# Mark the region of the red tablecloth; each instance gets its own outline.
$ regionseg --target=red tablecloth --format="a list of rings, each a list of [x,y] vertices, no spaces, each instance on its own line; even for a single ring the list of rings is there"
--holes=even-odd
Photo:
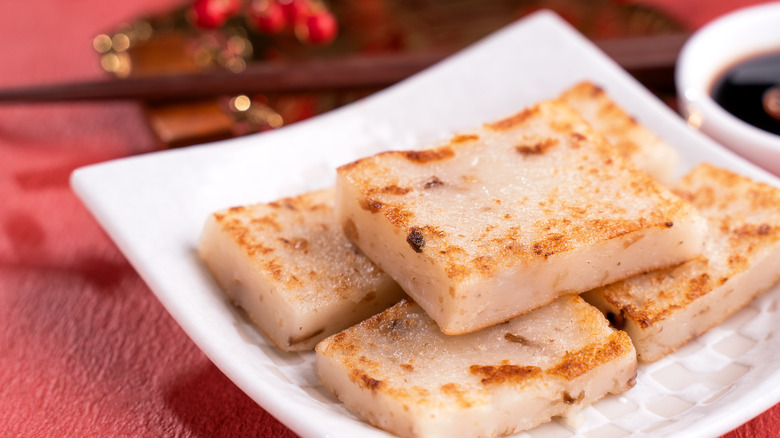
[[[233,385],[184,334],[68,187],[69,173],[78,166],[155,150],[155,143],[137,104],[124,102],[82,104],[48,104],[0,106],[0,362],[0,436],[295,436]],[[177,0],[85,1],[30,0],[5,3],[0,19],[0,87],[101,77],[91,43],[92,37],[140,14],[169,7]],[[692,29],[746,1],[683,1],[656,1]],[[732,437],[776,436],[780,426],[780,406],[775,407],[727,436]]]

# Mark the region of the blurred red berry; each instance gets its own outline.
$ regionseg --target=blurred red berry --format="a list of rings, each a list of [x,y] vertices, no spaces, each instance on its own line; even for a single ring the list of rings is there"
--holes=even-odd
[[[287,24],[287,20],[284,11],[277,1],[269,0],[252,0],[248,6],[248,21],[260,32],[271,34],[275,34],[281,32]]]
[[[276,0],[282,10],[288,23],[293,24],[300,22],[308,16],[311,12],[311,5],[309,0]]]
[[[333,14],[327,11],[321,11],[307,17],[296,26],[296,35],[302,42],[310,44],[319,45],[327,44],[334,40],[337,34],[338,28],[337,22]]]
[[[234,16],[240,12],[242,4],[242,0],[222,0],[224,7],[225,12],[227,13],[229,17]]]
[[[240,0],[195,0],[190,11],[191,17],[194,24],[203,28],[213,29],[221,26],[233,15],[238,12],[240,5]]]

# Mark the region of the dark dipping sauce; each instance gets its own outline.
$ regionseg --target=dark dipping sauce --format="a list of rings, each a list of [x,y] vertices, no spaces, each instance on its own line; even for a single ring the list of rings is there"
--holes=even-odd
[[[780,101],[777,97],[780,93],[780,52],[758,56],[739,63],[731,67],[716,79],[711,90],[712,96],[717,103],[730,113],[742,120],[765,131],[775,134],[780,136]]]

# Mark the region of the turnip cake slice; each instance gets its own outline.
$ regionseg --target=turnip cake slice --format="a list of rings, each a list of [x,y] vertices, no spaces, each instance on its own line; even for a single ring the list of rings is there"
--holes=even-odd
[[[626,162],[571,109],[561,102],[546,102],[466,135],[458,135],[442,146],[426,150],[385,152],[338,168],[336,212],[347,236],[399,284],[448,334],[463,334],[501,322],[552,302],[564,294],[578,293],[645,271],[677,264],[699,254],[706,225],[693,208],[646,174]]]
[[[702,256],[675,267],[637,276],[584,294],[585,298],[604,312],[613,323],[627,331],[633,340],[640,360],[648,362],[658,360],[721,322],[747,304],[754,298],[780,280],[780,189],[756,182],[704,163],[696,167],[678,184],[677,193],[698,208],[710,224]]]
[[[334,192],[328,189],[270,203],[230,208],[213,214],[207,220],[199,246],[200,255],[224,291],[233,302],[245,310],[249,317],[276,346],[285,351],[311,350],[319,340],[352,325],[393,305],[406,296],[397,284],[361,253],[345,237],[333,214]]]
[[[634,348],[625,332],[613,330],[599,311],[588,305],[578,296],[566,296],[551,304],[505,323],[465,335],[446,336],[419,306],[407,300],[357,325],[323,340],[316,348],[316,365],[319,378],[346,406],[376,426],[403,437],[491,437],[526,430],[548,421],[553,417],[572,415],[609,393],[622,393],[634,385],[637,364]]]
[[[600,134],[617,149],[622,157],[629,160],[637,167],[665,184],[671,184],[675,176],[678,160],[677,152],[669,145],[651,131],[639,123],[615,103],[604,90],[590,82],[582,82],[567,90],[559,98],[574,109]]]

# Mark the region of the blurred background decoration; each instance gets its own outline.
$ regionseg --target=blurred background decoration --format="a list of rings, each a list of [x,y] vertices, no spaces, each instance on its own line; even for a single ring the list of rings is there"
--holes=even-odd
[[[292,65],[297,61],[385,55],[411,56],[428,53],[452,53],[530,13],[542,9],[553,10],[592,40],[618,40],[623,38],[680,34],[683,27],[658,11],[629,0],[405,0],[250,0],[194,0],[182,4],[179,8],[157,16],[142,17],[130,23],[118,24],[115,29],[95,37],[93,42],[101,67],[115,78],[134,78],[225,70],[239,74],[253,63]],[[174,101],[148,101],[144,103],[144,112],[162,147],[175,147],[216,140],[277,128],[347,104],[377,91],[380,87],[357,86],[353,88],[312,92],[258,93]]]

